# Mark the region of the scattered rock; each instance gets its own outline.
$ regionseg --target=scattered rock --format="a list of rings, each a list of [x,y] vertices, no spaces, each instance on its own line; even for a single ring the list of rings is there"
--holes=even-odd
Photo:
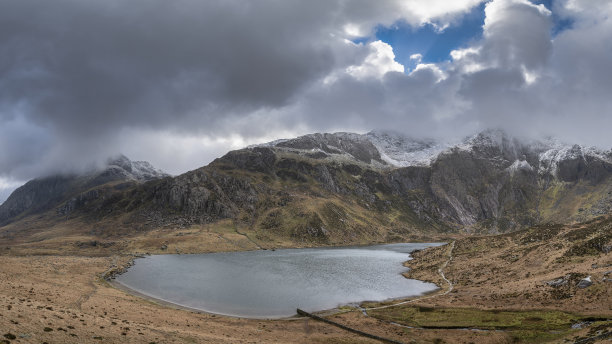
[[[574,329],[581,329],[583,328],[591,325],[591,322],[580,322],[572,324],[571,328]]]
[[[580,281],[577,285],[578,288],[586,288],[592,285],[593,283],[591,280],[591,276],[589,276],[581,280]]]
[[[550,291],[551,297],[558,300],[563,299],[569,298],[573,296],[578,288],[586,288],[592,284],[591,277],[585,274],[572,272],[565,275],[549,281],[546,281],[545,284],[553,288]]]
[[[562,277],[554,280],[548,281],[547,280],[546,284],[553,287],[558,287],[564,285],[566,285],[568,281],[565,277]]]
[[[53,331],[53,329],[48,327],[46,327],[42,330],[45,332],[49,332]]]
[[[16,339],[16,336],[14,334],[10,333],[6,333],[5,335],[4,333],[4,337],[10,340],[12,340]]]

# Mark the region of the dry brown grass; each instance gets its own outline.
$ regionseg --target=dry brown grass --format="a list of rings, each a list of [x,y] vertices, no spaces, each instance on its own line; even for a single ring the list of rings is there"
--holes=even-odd
[[[16,336],[15,342],[45,342],[80,343],[84,342],[187,343],[241,343],[257,342],[298,343],[363,343],[372,342],[327,325],[305,320],[279,321],[245,320],[190,312],[154,303],[113,288],[99,277],[113,265],[120,265],[139,253],[184,253],[247,250],[267,246],[247,230],[236,230],[231,222],[205,226],[196,226],[180,229],[159,229],[118,239],[89,236],[74,229],[77,223],[50,228],[47,232],[28,232],[28,241],[15,236],[10,243],[0,244],[0,329]],[[558,310],[584,315],[612,317],[611,304],[612,282],[602,282],[603,274],[612,269],[612,253],[595,253],[587,244],[584,250],[572,250],[580,254],[567,256],[569,250],[590,240],[606,230],[605,219],[580,226],[550,227],[499,236],[473,237],[457,240],[452,259],[444,271],[455,287],[451,293],[418,301],[418,307],[468,308],[478,310]],[[333,320],[364,331],[406,342],[429,343],[502,343],[517,340],[506,332],[404,328],[363,315],[358,310],[330,316]],[[414,259],[406,264],[412,268],[407,276],[444,285],[437,270],[448,258],[448,247],[438,247],[415,253]],[[544,282],[569,274],[590,275],[595,284],[583,290],[572,285],[561,293]],[[266,248],[297,246],[289,241],[276,240]],[[571,335],[583,335],[590,330],[585,328]]]

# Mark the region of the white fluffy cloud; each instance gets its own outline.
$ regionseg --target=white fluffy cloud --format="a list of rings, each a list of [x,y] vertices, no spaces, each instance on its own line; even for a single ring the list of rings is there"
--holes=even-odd
[[[393,49],[390,45],[379,40],[367,44],[369,47],[369,53],[361,64],[350,66],[346,69],[347,73],[359,79],[375,77],[373,78],[382,78],[386,73],[393,72],[403,73],[405,69],[403,65],[395,61],[395,56]]]
[[[84,165],[122,151],[134,159],[145,159],[173,173],[201,166],[227,150],[255,142],[316,131],[393,129],[417,136],[462,135],[492,126],[533,134],[545,133],[593,144],[612,146],[608,128],[612,127],[612,45],[612,2],[605,0],[556,0],[552,9],[523,0],[494,0],[487,2],[482,38],[450,53],[448,61],[437,63],[424,61],[420,51],[414,51],[415,68],[409,73],[396,61],[392,47],[371,35],[378,25],[389,26],[401,20],[415,27],[428,22],[441,29],[456,22],[482,0],[398,0],[252,1],[143,0],[125,1],[21,0],[6,3],[0,15],[0,179],[23,180]],[[572,23],[552,38],[553,15]],[[355,44],[350,40],[363,35],[369,43]]]
[[[373,28],[379,25],[390,26],[400,20],[404,21],[413,26],[417,27],[427,23],[431,24],[440,29],[443,29],[457,20],[457,18],[466,13],[475,6],[485,1],[485,0],[387,0],[381,1],[359,0],[353,1],[346,1],[344,9],[347,22],[343,26],[345,33],[354,36],[366,36],[372,33]]]
[[[116,0],[73,1],[20,0],[4,4],[0,16],[0,141],[0,176],[17,176],[21,179],[72,169],[118,152],[133,151],[146,138],[134,132],[158,132],[161,137],[201,137],[226,144],[226,149],[235,148],[235,144],[259,140],[289,132],[301,132],[320,127],[309,122],[299,122],[286,116],[312,88],[350,72],[359,80],[380,79],[390,72],[403,72],[403,66],[396,62],[391,46],[378,41],[363,45],[350,43],[351,35],[371,34],[377,25],[391,25],[399,19],[415,25],[430,22],[446,25],[480,2],[475,0],[455,1],[449,6],[442,6],[442,2],[393,0],[380,1],[352,0],[300,1],[260,0],[256,1],[138,0],[127,2]],[[177,157],[204,157],[189,163],[168,164],[169,158],[143,154],[166,169],[176,172],[175,165],[197,167],[208,162],[219,144],[208,145],[187,144],[185,149],[192,152]],[[159,140],[157,144],[148,140],[149,151],[164,155],[166,140]],[[195,154],[208,149],[209,153]]]
[[[537,68],[543,65],[547,60],[552,48],[550,33],[552,21],[551,12],[542,5],[534,5],[526,0],[496,0],[487,4],[485,11],[485,22],[483,28],[484,37],[482,55],[482,60],[493,66],[505,68],[510,68],[524,66],[529,69]]]
[[[310,120],[312,129],[321,130],[332,128],[342,130],[349,126],[362,130],[384,127],[401,131],[414,135],[446,136],[453,135],[466,135],[475,130],[498,127],[524,135],[555,135],[565,139],[610,148],[612,139],[605,131],[612,126],[612,101],[608,95],[612,89],[612,46],[604,42],[612,42],[612,12],[609,2],[568,1],[556,3],[554,11],[573,22],[555,37],[551,36],[553,20],[550,10],[525,0],[493,0],[486,5],[482,39],[466,47],[451,52],[450,61],[435,64],[421,62],[422,57],[417,53],[412,57],[419,64],[410,74],[379,73],[379,78],[366,81],[349,77],[337,77],[333,84],[312,87],[289,113],[300,114]]]

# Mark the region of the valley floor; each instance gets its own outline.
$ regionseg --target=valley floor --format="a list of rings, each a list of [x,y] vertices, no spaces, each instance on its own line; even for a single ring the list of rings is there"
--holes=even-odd
[[[593,253],[587,244],[582,251],[571,237],[577,233],[590,240],[603,232],[605,244],[609,227],[553,227],[498,236],[465,238],[448,245],[417,252],[408,264],[411,268],[408,277],[437,282],[442,288],[439,292],[402,305],[384,308],[385,304],[362,305],[366,310],[344,307],[327,318],[350,327],[405,343],[497,343],[530,342],[588,343],[609,342],[612,329],[612,313],[612,277],[608,273],[612,268],[612,253]],[[155,303],[116,289],[101,277],[113,267],[126,264],[132,256],[114,255],[95,257],[48,255],[2,255],[0,262],[0,343],[322,343],[378,343],[329,325],[306,319],[295,319],[268,321],[239,319],[193,312]],[[593,284],[585,288],[577,288],[577,283],[588,275]],[[582,329],[571,329],[570,324],[585,322],[591,323]],[[558,281],[559,286],[551,286],[548,281]]]
[[[340,342],[367,341],[333,327],[303,320],[262,321],[232,318],[186,311],[156,304],[116,289],[99,277],[113,262],[113,258],[94,258],[51,256],[6,257],[0,257],[0,321],[1,335],[12,334],[16,337],[10,343],[126,343],[246,343],[267,342],[271,343]]]
[[[267,321],[239,319],[191,312],[157,304],[123,292],[112,287],[98,277],[113,263],[112,258],[93,258],[50,256],[1,257],[0,278],[3,282],[0,288],[0,335],[12,334],[16,337],[10,343],[152,343],[378,343],[376,341],[361,337],[331,326],[306,319]],[[502,333],[466,333],[460,330],[407,330],[383,323],[373,318],[367,318],[356,312],[334,316],[345,324],[382,336],[408,340],[418,337],[418,342],[430,342],[444,337],[446,343],[461,343],[468,338],[480,338],[489,342],[498,342],[505,337]]]

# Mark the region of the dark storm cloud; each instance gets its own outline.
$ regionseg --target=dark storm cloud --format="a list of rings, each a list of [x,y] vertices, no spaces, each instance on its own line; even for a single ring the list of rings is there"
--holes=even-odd
[[[280,107],[290,102],[300,90],[339,66],[351,64],[364,56],[357,48],[339,43],[332,24],[340,6],[337,2],[269,1],[250,1],[140,0],[130,1],[21,0],[2,1],[0,15],[0,118],[5,124],[0,130],[4,142],[0,165],[0,174],[22,173],[21,167],[38,164],[42,170],[48,168],[40,160],[53,160],[36,151],[42,146],[48,149],[47,155],[65,159],[109,153],[122,149],[111,144],[120,129],[129,128],[164,129],[209,134],[224,125],[258,109]],[[33,135],[38,128],[45,128],[44,135]],[[27,177],[42,173],[41,169],[34,169]],[[12,122],[29,123],[15,128]]]
[[[126,137],[143,131],[221,137],[237,133],[244,137],[263,137],[274,127],[282,129],[301,124],[273,112],[295,103],[318,80],[333,72],[361,62],[369,52],[367,46],[347,44],[347,27],[367,35],[376,24],[389,25],[402,18],[416,25],[430,20],[442,24],[455,13],[465,11],[482,0],[463,0],[446,7],[440,1],[428,5],[421,1],[390,0],[381,2],[336,0],[300,1],[295,0],[219,1],[177,0],[90,1],[70,0],[2,0],[0,15],[0,119],[5,123],[27,123],[17,128],[6,125],[0,128],[0,133],[10,148],[0,161],[0,175],[19,175],[24,178],[73,167],[127,149],[115,142],[125,143]],[[286,121],[284,125],[272,123],[275,118]],[[138,145],[138,138],[133,138],[132,145]]]
[[[77,132],[112,129],[119,124],[162,126],[179,122],[185,117],[196,116],[202,121],[216,117],[221,113],[248,112],[258,107],[283,105],[302,87],[335,67],[335,57],[326,34],[316,34],[316,28],[330,19],[324,17],[329,10],[323,1],[316,6],[301,6],[303,2],[279,1],[265,3],[226,1],[215,2],[183,0],[170,2],[161,0],[125,1],[20,0],[4,3],[0,16],[0,30],[2,78],[1,99],[3,105],[13,106],[21,102],[27,104],[27,117],[40,123]]]
[[[403,20],[414,26],[429,22],[441,28],[476,6],[481,0],[390,0],[386,1],[336,0],[305,1],[277,0],[238,1],[160,0],[0,0],[0,180],[23,180],[49,173],[82,168],[118,152],[148,160],[174,174],[203,165],[226,150],[252,143],[316,131],[390,129],[417,136],[458,136],[489,127],[500,127],[520,133],[552,134],[592,144],[612,145],[607,128],[612,127],[611,105],[612,73],[612,5],[607,1],[554,1],[555,14],[573,24],[552,38],[550,10],[525,0],[494,0],[487,3],[482,39],[453,53],[450,60],[434,64],[421,63],[412,72],[395,62],[392,47],[373,38],[373,28]],[[359,35],[370,37],[368,43],[356,44],[349,41]]]

